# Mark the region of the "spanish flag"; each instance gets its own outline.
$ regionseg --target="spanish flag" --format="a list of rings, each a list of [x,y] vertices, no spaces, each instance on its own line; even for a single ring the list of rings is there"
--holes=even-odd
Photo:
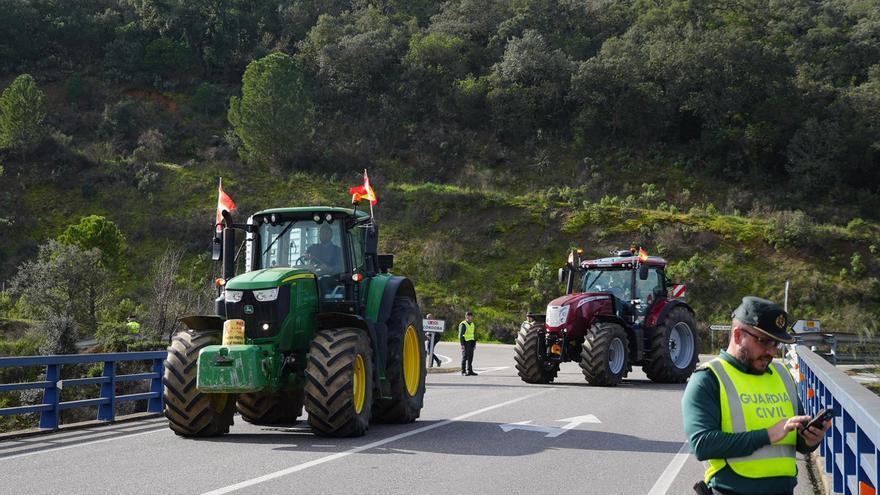
[[[350,194],[352,194],[352,202],[356,203],[364,198],[369,201],[371,205],[377,204],[378,200],[376,195],[370,184],[369,179],[366,168],[364,171],[364,184],[361,186],[357,186],[350,188]]]
[[[645,262],[648,260],[648,256],[649,256],[647,252],[644,248],[640,247],[639,246],[638,256],[639,262]]]
[[[222,226],[223,218],[222,214],[224,210],[230,213],[236,211],[237,207],[232,198],[222,189],[222,177],[220,180],[218,187],[218,199],[216,215],[216,231],[218,234],[222,232]]]

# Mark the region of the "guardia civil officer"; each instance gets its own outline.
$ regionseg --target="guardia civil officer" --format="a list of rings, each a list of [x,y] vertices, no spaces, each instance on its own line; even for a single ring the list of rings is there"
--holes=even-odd
[[[797,481],[796,451],[806,453],[816,449],[831,424],[830,420],[819,427],[804,429],[810,417],[804,415],[793,378],[783,365],[772,360],[780,343],[791,343],[795,340],[786,332],[787,314],[778,304],[762,298],[747,296],[732,314],[732,326],[728,348],[717,358],[699,368],[690,379],[682,400],[684,426],[692,451],[699,460],[709,462],[704,480],[716,494],[792,494]]]
[[[476,343],[474,318],[472,311],[466,311],[465,320],[460,323],[459,328],[459,335],[461,346],[462,355],[461,370],[461,375],[474,376],[478,376],[473,370],[472,364]]]

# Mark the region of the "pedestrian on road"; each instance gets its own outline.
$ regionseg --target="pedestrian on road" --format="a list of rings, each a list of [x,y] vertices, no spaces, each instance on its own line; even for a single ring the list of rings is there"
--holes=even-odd
[[[469,376],[478,376],[473,370],[472,363],[476,344],[475,329],[475,325],[473,322],[473,313],[470,311],[466,311],[465,320],[460,323],[459,328],[459,335],[462,353],[461,374]]]
[[[431,353],[432,365],[434,361],[438,367],[441,365],[441,361],[433,351],[435,350],[437,342],[438,342],[441,334],[434,334],[434,349],[431,348],[431,338],[429,337],[426,338],[426,351]],[[428,320],[433,320],[435,316],[431,313],[427,313],[425,317]]]
[[[126,322],[125,326],[130,335],[135,335],[139,334],[141,327],[140,323],[136,321],[135,315],[130,315],[126,318]]]
[[[778,304],[765,299],[747,295],[733,313],[728,349],[717,358],[699,367],[689,380],[682,401],[684,428],[692,450],[698,460],[709,462],[704,481],[696,485],[697,493],[734,494],[792,494],[797,481],[795,452],[808,453],[817,448],[831,424],[831,420],[812,428],[804,428],[811,418],[805,414],[790,372],[773,358],[780,343],[794,343],[793,337],[787,333],[787,314]]]

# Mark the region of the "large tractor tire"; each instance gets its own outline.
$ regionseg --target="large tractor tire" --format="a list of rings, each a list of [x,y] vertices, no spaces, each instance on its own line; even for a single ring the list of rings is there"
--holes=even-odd
[[[599,322],[595,324],[589,329],[582,347],[580,366],[587,381],[593,386],[615,386],[619,384],[629,371],[628,356],[628,339],[624,330],[619,324]]]
[[[304,391],[300,388],[295,390],[287,390],[270,393],[259,392],[238,394],[236,406],[242,418],[246,421],[254,424],[263,425],[290,424],[295,423],[302,412]]]
[[[544,384],[550,383],[556,378],[558,371],[558,365],[547,361],[544,324],[537,322],[524,322],[521,326],[515,342],[515,366],[520,377],[526,383]]]
[[[419,310],[415,302],[409,298],[400,297],[395,299],[388,325],[388,357],[386,363],[386,376],[390,385],[390,398],[378,398],[373,407],[373,420],[382,423],[410,423],[417,419],[423,406],[426,374],[426,354]]]
[[[664,383],[681,383],[686,381],[691,375],[696,367],[698,359],[699,339],[696,323],[693,314],[684,307],[680,306],[671,310],[666,319],[654,329],[646,362],[642,369],[652,381]]]
[[[169,427],[178,435],[189,437],[207,437],[227,434],[232,423],[235,410],[235,398],[234,394],[212,393],[201,393],[196,386],[198,354],[201,349],[209,345],[220,344],[219,334],[215,332],[205,333],[193,333],[185,331],[176,333],[168,349],[163,377],[164,389],[163,394],[165,405],[165,414],[169,421]]]
[[[305,408],[308,413],[308,423],[317,435],[335,437],[350,437],[361,436],[367,431],[371,417],[373,386],[373,359],[370,339],[364,331],[355,328],[319,329],[311,343],[306,371]]]

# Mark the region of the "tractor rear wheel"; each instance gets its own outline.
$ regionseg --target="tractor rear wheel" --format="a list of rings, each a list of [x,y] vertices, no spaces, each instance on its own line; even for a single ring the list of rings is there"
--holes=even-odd
[[[412,299],[401,297],[395,299],[388,325],[388,357],[386,363],[386,376],[389,382],[391,397],[378,399],[374,405],[373,414],[374,421],[385,423],[410,423],[417,419],[423,406],[426,372],[425,362],[426,358],[424,334],[422,330],[418,307]]]
[[[558,371],[558,364],[548,363],[546,349],[544,324],[537,322],[524,322],[521,326],[515,342],[515,366],[520,377],[524,382],[542,384],[550,383],[556,378]]]
[[[308,413],[308,422],[315,433],[322,436],[341,437],[362,436],[368,429],[371,416],[373,385],[373,360],[370,339],[364,331],[354,328],[322,329],[316,332],[310,347],[306,371],[305,408]]]
[[[176,334],[168,348],[163,379],[164,389],[163,394],[165,406],[165,414],[169,421],[169,427],[178,435],[190,437],[206,437],[227,434],[232,423],[235,410],[235,398],[234,394],[214,393],[202,393],[197,388],[197,361],[200,350],[209,345],[215,345],[220,343],[219,335],[215,332],[205,333],[194,333],[183,331]]]
[[[628,339],[624,330],[619,324],[599,322],[595,324],[589,329],[582,347],[580,366],[586,379],[591,385],[600,386],[615,386],[619,384],[629,371],[628,358]]]
[[[655,327],[648,352],[647,361],[643,368],[648,378],[655,382],[668,383],[680,383],[685,382],[695,369],[698,359],[699,340],[696,323],[691,312],[684,307],[680,306],[671,310],[664,322]]]
[[[302,412],[304,392],[302,388],[293,390],[285,390],[272,393],[259,392],[238,394],[236,406],[243,419],[248,422],[261,425],[290,424],[295,423]]]

